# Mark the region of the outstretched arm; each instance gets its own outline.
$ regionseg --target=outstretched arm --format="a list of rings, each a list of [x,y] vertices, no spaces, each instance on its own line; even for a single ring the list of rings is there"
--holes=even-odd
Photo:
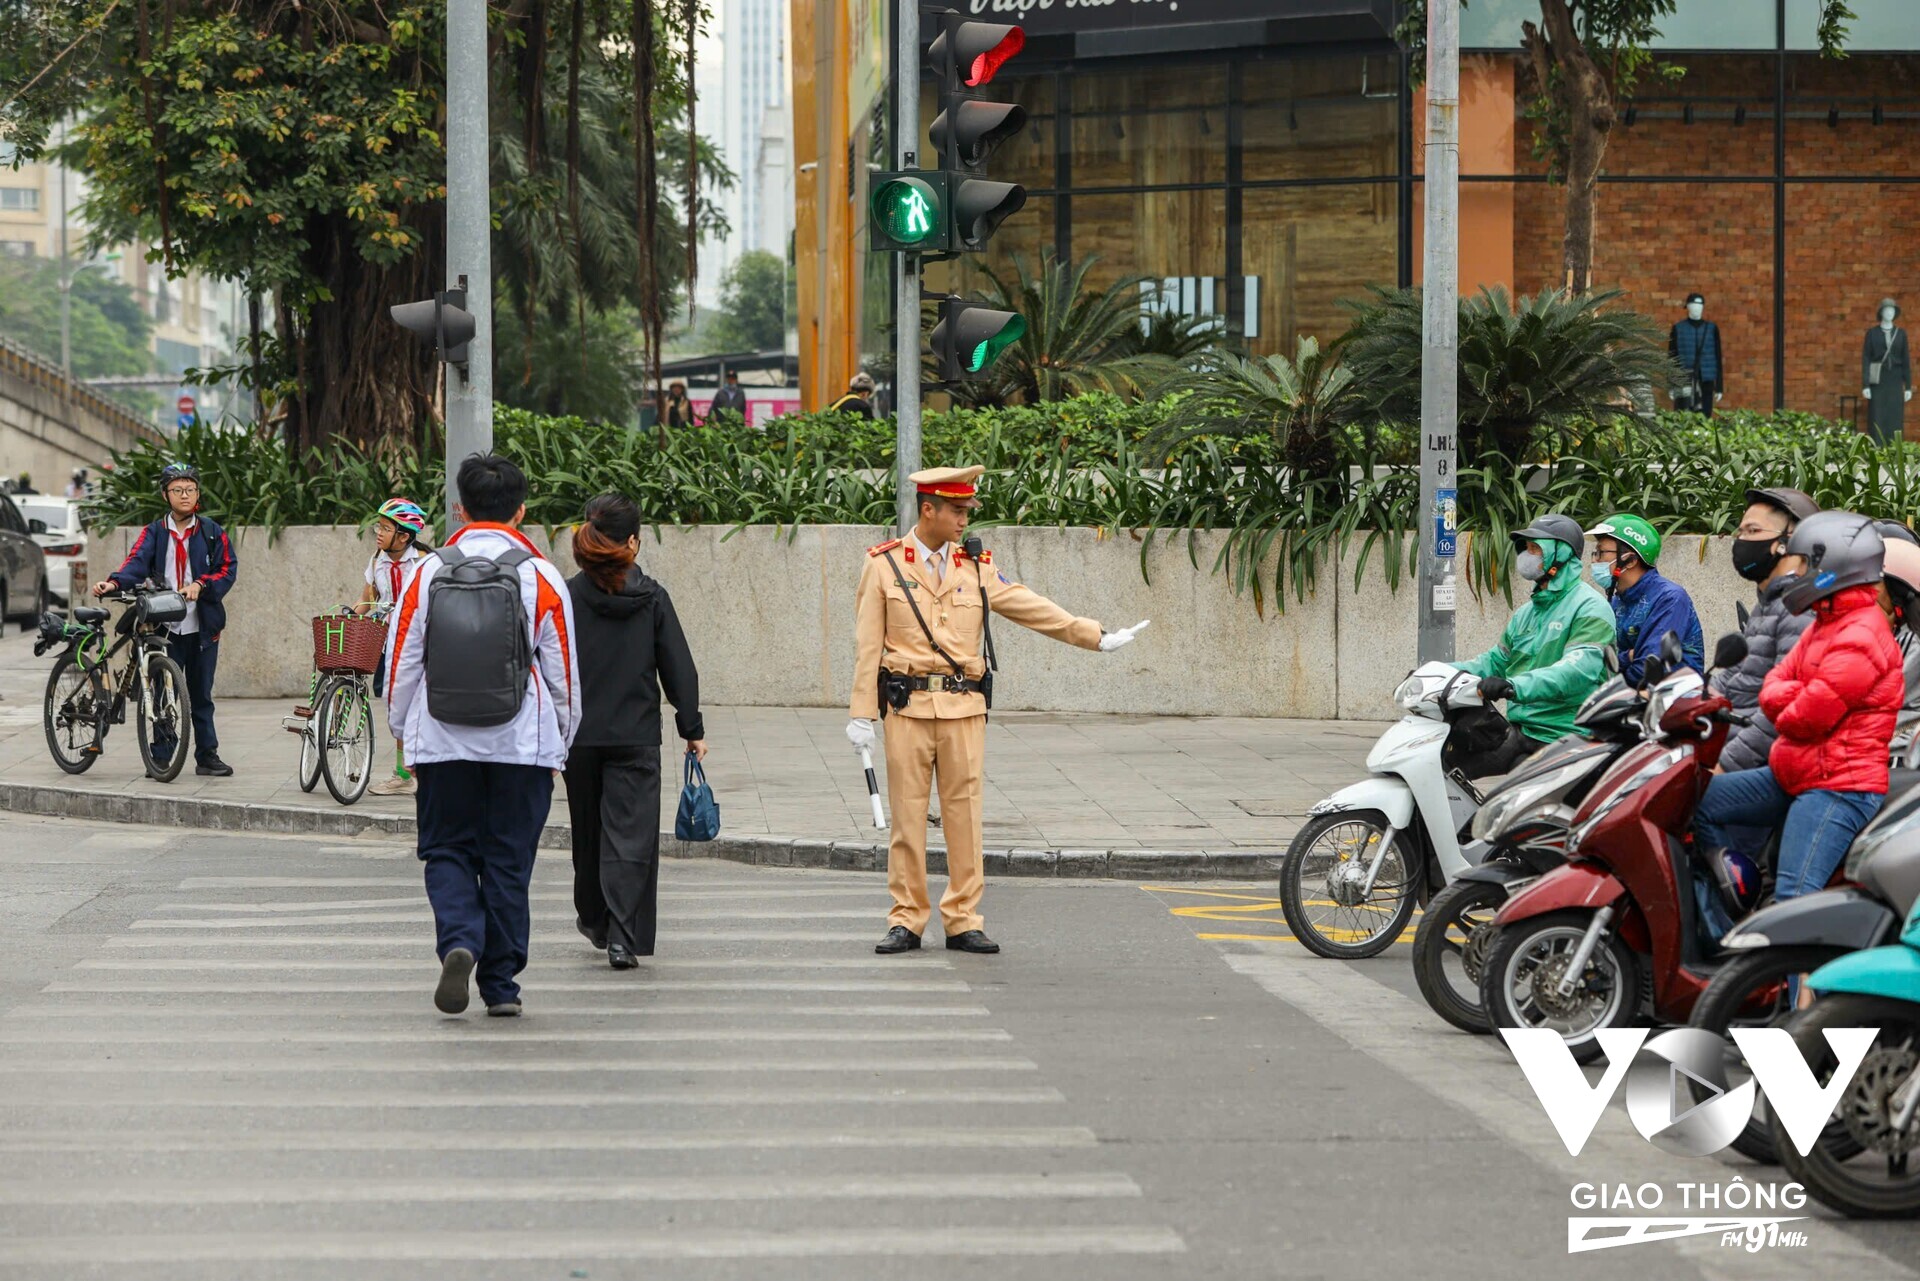
[[[1097,620],[1075,616],[1052,601],[1009,579],[1003,572],[987,569],[984,582],[989,606],[996,613],[1019,625],[1056,640],[1090,650],[1100,649],[1102,630]]]

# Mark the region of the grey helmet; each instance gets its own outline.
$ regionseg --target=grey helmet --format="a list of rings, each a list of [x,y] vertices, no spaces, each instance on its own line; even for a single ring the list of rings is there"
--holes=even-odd
[[[1585,533],[1579,522],[1568,516],[1560,514],[1547,514],[1538,517],[1525,527],[1510,533],[1510,538],[1516,551],[1521,550],[1528,541],[1552,540],[1568,545],[1572,551],[1572,559],[1579,560],[1584,554]]]
[[[1883,578],[1885,543],[1871,519],[1855,513],[1825,510],[1799,522],[1788,541],[1786,554],[1805,557],[1807,567],[1782,594],[1783,603],[1797,615],[1848,587],[1878,584]]]

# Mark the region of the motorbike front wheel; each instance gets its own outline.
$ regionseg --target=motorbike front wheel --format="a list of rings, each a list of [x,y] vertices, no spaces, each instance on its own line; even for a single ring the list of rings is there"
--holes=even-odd
[[[1499,928],[1489,952],[1483,975],[1483,1000],[1492,1028],[1550,1028],[1562,1037],[1576,1061],[1585,1064],[1601,1056],[1598,1030],[1631,1026],[1639,1019],[1638,958],[1612,931],[1603,935],[1568,993],[1559,992],[1560,983],[1594,915],[1586,910],[1568,910],[1515,922]]]
[[[1507,887],[1479,881],[1456,881],[1431,898],[1416,930],[1413,948],[1413,967],[1417,985],[1431,1008],[1450,1024],[1465,1031],[1483,1035],[1493,1031],[1480,995],[1486,956],[1496,932],[1491,919],[1507,898]]]
[[[1361,959],[1377,955],[1402,936],[1419,898],[1421,869],[1405,833],[1391,831],[1384,814],[1376,810],[1357,810],[1318,816],[1307,824],[1292,841],[1280,871],[1279,895],[1285,920],[1294,937],[1312,953],[1334,959]],[[1379,863],[1377,874],[1371,869],[1377,855]]]
[[[1733,1026],[1767,1026],[1791,1014],[1800,985],[1790,982],[1845,954],[1841,947],[1768,947],[1739,954],[1718,971],[1694,1007],[1689,1024],[1725,1038],[1729,1081],[1736,1087],[1751,1077],[1751,1072],[1729,1033]],[[1770,1115],[1764,1099],[1757,1096],[1753,1115],[1732,1145],[1737,1151],[1762,1164],[1778,1164],[1779,1156],[1773,1141]],[[1706,1086],[1694,1085],[1694,1098],[1703,1103],[1711,1097]],[[1842,1133],[1830,1137],[1843,1146],[1849,1142]]]
[[[1920,1215],[1920,1163],[1911,1159],[1920,1146],[1920,1117],[1912,1118],[1904,1128],[1894,1128],[1890,1102],[1920,1069],[1920,1004],[1843,992],[1823,997],[1786,1024],[1816,1080],[1826,1083],[1836,1068],[1836,1059],[1823,1034],[1827,1028],[1877,1027],[1880,1033],[1835,1108],[1837,1126],[1830,1124],[1806,1156],[1800,1155],[1775,1113],[1772,1119],[1772,1137],[1785,1172],[1826,1205],[1854,1218],[1893,1218]],[[1858,1147],[1852,1156],[1832,1142],[1841,1127]]]

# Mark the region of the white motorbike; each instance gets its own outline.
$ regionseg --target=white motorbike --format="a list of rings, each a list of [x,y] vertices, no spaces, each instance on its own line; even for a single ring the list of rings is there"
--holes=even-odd
[[[1404,934],[1416,905],[1474,866],[1463,854],[1458,832],[1480,806],[1482,796],[1458,769],[1449,767],[1448,742],[1461,718],[1475,712],[1480,736],[1505,735],[1506,721],[1483,706],[1478,677],[1449,664],[1431,661],[1414,670],[1396,690],[1393,699],[1407,714],[1381,736],[1366,759],[1370,778],[1346,787],[1311,808],[1307,825],[1294,837],[1281,868],[1279,886],[1283,914],[1294,937],[1314,954],[1354,960],[1377,955]]]

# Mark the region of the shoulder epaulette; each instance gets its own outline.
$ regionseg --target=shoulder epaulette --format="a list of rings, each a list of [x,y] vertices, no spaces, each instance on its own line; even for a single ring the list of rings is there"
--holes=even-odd
[[[984,550],[976,557],[970,557],[964,550],[955,553],[955,562],[963,562],[969,560],[977,560],[981,566],[990,566],[992,554],[990,550]]]
[[[896,538],[867,549],[869,557],[879,556],[901,546],[904,540]]]

